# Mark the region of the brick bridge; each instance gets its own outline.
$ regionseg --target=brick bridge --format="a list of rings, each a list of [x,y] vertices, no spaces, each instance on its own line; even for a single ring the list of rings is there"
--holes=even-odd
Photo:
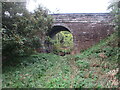
[[[49,32],[49,36],[52,37],[56,34],[61,31],[70,31],[72,33],[73,37],[74,47],[73,51],[75,51],[75,53],[79,53],[80,51],[88,48],[100,41],[102,39],[106,37],[111,34],[114,30],[113,28],[112,17],[109,13],[71,13],[73,14],[70,13],[66,14],[52,14],[52,15],[54,19],[54,24],[53,24],[51,32]]]

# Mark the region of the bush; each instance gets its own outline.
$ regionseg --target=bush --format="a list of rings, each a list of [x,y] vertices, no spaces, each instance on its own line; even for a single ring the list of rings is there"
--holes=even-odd
[[[50,29],[52,23],[52,19],[50,15],[47,14],[47,10],[43,9],[42,7],[38,7],[33,13],[28,12],[25,8],[21,7],[25,5],[21,3],[16,3],[8,2],[10,3],[5,2],[7,3],[3,3],[3,15],[2,19],[3,19],[2,25],[3,23],[2,32],[2,42],[3,47],[2,49],[3,53],[3,57],[8,58],[24,55],[31,55],[34,51],[35,49],[44,47],[45,36],[46,34]],[[7,12],[9,14],[4,14]],[[11,8],[11,10],[8,9]]]
[[[66,54],[70,54],[71,50],[72,52],[73,44],[73,37],[71,33],[67,31],[62,31],[60,32],[55,35],[53,41],[52,39],[53,43],[52,41],[53,45],[53,53],[57,54],[62,53],[64,53],[64,56]]]

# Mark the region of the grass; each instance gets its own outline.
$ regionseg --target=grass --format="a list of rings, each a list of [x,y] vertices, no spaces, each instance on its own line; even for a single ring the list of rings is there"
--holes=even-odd
[[[3,71],[2,75],[3,81],[2,87],[5,88],[52,88],[111,88],[118,87],[118,82],[116,78],[119,75],[114,75],[112,79],[111,78],[109,74],[106,74],[109,72],[117,69],[118,67],[118,63],[117,61],[120,50],[117,46],[117,40],[116,33],[115,33],[103,40],[98,44],[87,50],[79,54],[75,55],[68,55],[64,56],[64,57],[52,54],[45,54],[43,53],[32,55],[29,57],[25,57],[17,58],[5,65],[3,65]],[[101,57],[100,55],[102,52],[105,57]]]

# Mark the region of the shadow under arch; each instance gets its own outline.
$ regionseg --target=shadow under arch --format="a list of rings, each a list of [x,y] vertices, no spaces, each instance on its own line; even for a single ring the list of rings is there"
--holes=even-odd
[[[66,52],[62,53],[60,53],[57,55],[63,56],[67,54],[71,54],[71,52],[73,51],[74,47],[74,37],[73,33],[67,26],[63,25],[53,25],[50,31],[49,33],[48,31],[48,35],[52,40],[56,34],[62,31],[67,31],[71,33],[73,37],[72,36],[73,40],[73,43],[72,51],[69,52],[70,53],[64,53]],[[52,53],[53,49],[52,44],[48,47],[50,47],[49,51],[50,50]],[[52,50],[52,51],[51,51],[51,50]]]
[[[71,33],[72,35],[72,33],[67,27],[60,25],[54,25],[51,30],[48,34],[49,37],[52,38],[58,33],[61,31],[67,31]]]

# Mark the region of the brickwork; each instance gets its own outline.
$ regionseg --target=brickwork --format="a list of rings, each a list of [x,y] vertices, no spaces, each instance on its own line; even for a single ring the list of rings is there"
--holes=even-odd
[[[57,33],[60,31],[64,30],[69,31],[72,33],[74,42],[74,49],[75,53],[79,53],[80,51],[88,48],[100,41],[102,39],[106,37],[112,33],[113,33],[114,29],[113,30],[112,16],[110,14],[106,13],[75,13],[71,14],[52,14],[52,15],[54,18],[54,22],[51,32],[49,32],[50,37],[52,37]]]

